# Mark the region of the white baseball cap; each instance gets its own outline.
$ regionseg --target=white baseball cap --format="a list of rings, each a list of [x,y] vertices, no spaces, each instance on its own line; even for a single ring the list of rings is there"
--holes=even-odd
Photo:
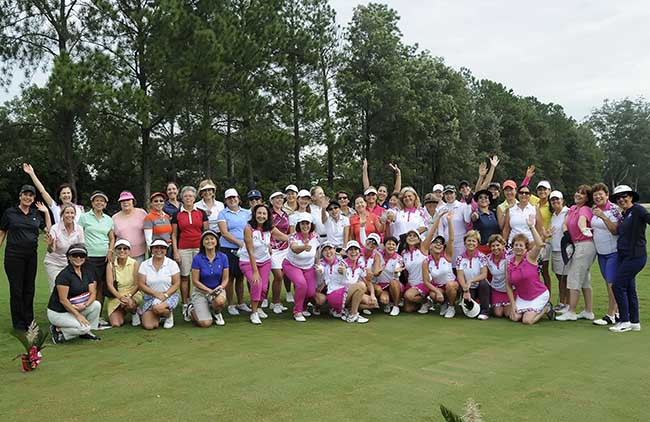
[[[285,188],[285,192],[290,191],[292,191],[298,193],[299,191],[299,190],[296,185],[292,184],[290,184]]]
[[[550,199],[554,198],[563,199],[563,195],[562,192],[558,191],[559,190],[553,190],[549,196],[549,200]]]
[[[276,191],[270,195],[269,200],[273,200],[276,197],[280,196],[284,197],[285,196],[282,192]]]
[[[365,190],[364,195],[369,195],[367,194],[373,193],[377,194],[377,190],[373,187],[371,186]]]
[[[346,249],[346,251],[353,247],[355,247],[359,249],[360,250],[361,248],[358,242],[354,240],[350,240],[346,245],[345,251]]]
[[[310,213],[304,212],[302,213],[300,213],[298,217],[298,222],[308,221],[308,222],[312,223],[312,217]]]
[[[117,240],[114,246],[116,248],[123,245],[129,248],[130,250],[131,246],[131,245],[129,241],[125,239],[120,239],[118,240]]]
[[[238,197],[239,195],[236,189],[232,188],[230,188],[226,190],[224,194],[224,198],[228,199],[227,198],[235,196]]]
[[[461,300],[461,307],[463,311],[464,314],[469,318],[474,318],[478,316],[480,312],[480,306],[477,302],[472,299],[468,299],[470,300]]]
[[[372,233],[368,235],[366,241],[371,240],[375,241],[377,244],[378,246],[381,242],[380,237],[377,233]]]
[[[300,198],[301,197],[307,197],[311,198],[311,196],[310,192],[304,189],[303,189],[299,191],[297,196]]]
[[[444,186],[441,184],[435,184],[432,189],[432,192],[440,191],[440,192],[444,191]]]
[[[536,189],[538,189],[541,187],[543,187],[549,190],[551,190],[551,186],[549,182],[545,180],[542,180],[537,184]]]
[[[156,239],[151,243],[150,248],[152,248],[156,246],[162,246],[168,249],[169,245],[165,240],[161,239]]]

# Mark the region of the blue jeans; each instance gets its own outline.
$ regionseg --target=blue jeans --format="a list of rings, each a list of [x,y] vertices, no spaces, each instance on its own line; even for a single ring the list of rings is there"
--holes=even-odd
[[[625,256],[619,252],[617,265],[618,269],[613,285],[613,290],[619,310],[620,318],[620,322],[626,322],[639,323],[639,307],[637,294],[635,277],[644,267],[646,263],[646,256],[634,257]]]

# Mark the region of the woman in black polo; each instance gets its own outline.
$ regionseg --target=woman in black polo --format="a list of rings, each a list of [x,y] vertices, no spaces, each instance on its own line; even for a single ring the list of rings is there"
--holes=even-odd
[[[26,331],[33,319],[33,302],[35,290],[35,281],[37,270],[37,252],[39,233],[39,229],[51,228],[50,216],[46,206],[39,202],[35,204],[38,209],[32,208],[35,198],[35,188],[30,185],[24,185],[21,189],[19,196],[19,205],[6,209],[0,220],[0,247],[6,237],[7,243],[5,253],[4,265],[10,287],[10,304],[13,328]]]
[[[87,250],[82,243],[71,244],[67,251],[68,266],[59,273],[55,281],[55,288],[51,294],[47,311],[48,320],[51,324],[50,331],[53,343],[58,344],[76,337],[91,340],[100,340],[90,330],[98,328],[99,317],[102,305],[96,300],[96,273],[94,267],[85,264],[87,257]]]

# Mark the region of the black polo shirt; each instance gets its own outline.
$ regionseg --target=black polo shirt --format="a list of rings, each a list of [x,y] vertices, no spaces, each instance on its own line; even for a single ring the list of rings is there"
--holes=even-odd
[[[476,211],[479,216],[477,220],[473,222],[473,228],[478,231],[479,231],[481,238],[480,244],[483,245],[487,244],[490,236],[494,234],[500,234],[501,232],[497,219],[496,214],[492,211],[490,209],[488,213],[482,212],[480,209]]]
[[[45,229],[45,224],[41,212],[31,206],[26,214],[17,206],[6,209],[0,220],[0,230],[6,231],[6,250],[5,254],[9,256],[28,256],[37,252],[38,241],[39,237],[39,229]]]
[[[95,272],[93,267],[87,263],[81,266],[82,278],[79,277],[70,264],[62,270],[57,276],[55,282],[55,287],[51,295],[48,305],[48,309],[61,313],[68,312],[62,304],[61,304],[56,286],[60,285],[69,287],[67,298],[71,298],[87,292],[89,291],[89,285],[95,282]]]

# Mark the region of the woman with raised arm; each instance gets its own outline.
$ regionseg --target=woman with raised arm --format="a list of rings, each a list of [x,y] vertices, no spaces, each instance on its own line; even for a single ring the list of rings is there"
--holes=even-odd
[[[39,202],[35,203],[37,210],[32,207],[35,197],[35,188],[30,185],[23,185],[20,191],[19,198],[19,204],[5,210],[0,220],[0,247],[7,238],[7,244],[5,249],[4,266],[9,284],[10,305],[13,329],[26,331],[34,319],[33,310],[33,302],[35,290],[35,280],[37,272],[39,230],[50,229],[51,225],[49,213],[45,205]]]
[[[53,344],[59,344],[77,337],[88,340],[101,340],[90,331],[98,328],[101,305],[96,300],[96,287],[95,273],[92,267],[84,266],[87,256],[87,251],[83,244],[71,244],[66,254],[69,264],[66,268],[57,275],[55,287],[50,296],[47,309],[47,317],[51,324],[50,331]]]
[[[58,224],[60,222],[62,209],[63,205],[71,205],[76,209],[75,218],[75,223],[77,223],[84,212],[84,207],[76,204],[77,199],[76,195],[76,191],[70,183],[64,183],[59,186],[56,192],[55,199],[49,194],[42,183],[37,176],[32,166],[27,163],[23,163],[23,171],[28,175],[29,175],[36,188],[40,193],[46,205],[52,212],[54,219],[54,224]]]
[[[420,234],[417,230],[411,230],[407,232],[404,238],[405,246],[402,255],[405,269],[408,273],[406,289],[404,295],[404,311],[409,312],[415,311],[417,306],[419,306],[418,312],[423,314],[428,312],[430,307],[428,299],[430,291],[425,285],[423,273],[423,264],[427,259],[430,245],[438,227],[435,223],[427,233],[425,239],[421,241]]]
[[[446,185],[443,194],[445,205],[440,209],[440,213],[444,211],[453,213],[453,220],[442,219],[438,232],[438,234],[444,237],[449,242],[449,223],[453,224],[454,237],[455,237],[453,248],[455,253],[451,256],[452,264],[455,269],[457,257],[461,255],[464,250],[463,237],[468,230],[467,226],[471,221],[471,206],[463,203],[457,200],[456,191],[456,187],[452,185]]]
[[[617,271],[617,242],[618,238],[617,231],[618,226],[622,220],[622,215],[618,208],[609,201],[609,188],[603,183],[595,183],[592,188],[592,195],[594,203],[592,210],[591,226],[593,230],[593,239],[596,250],[598,262],[601,274],[606,283],[608,298],[608,307],[607,314],[601,318],[592,322],[595,325],[603,326],[615,324],[618,310],[612,287]]]
[[[143,262],[138,271],[138,289],[144,293],[144,301],[138,312],[141,316],[142,327],[147,330],[157,329],[163,319],[163,327],[168,330],[174,326],[174,317],[173,312],[179,301],[178,292],[181,283],[179,266],[175,261],[166,257],[168,245],[163,239],[155,239],[151,245],[151,257]]]
[[[84,235],[83,228],[74,222],[78,220],[76,216],[77,212],[77,208],[72,204],[65,204],[61,206],[61,214],[59,223],[53,225],[49,231],[47,237],[47,253],[44,260],[45,268],[50,292],[54,289],[56,276],[68,265],[66,253],[70,245],[77,243],[84,243]]]
[[[623,211],[623,219],[617,229],[618,238],[617,243],[617,271],[613,287],[619,310],[620,322],[608,329],[613,332],[640,331],[639,304],[636,289],[636,277],[646,264],[647,257],[645,232],[646,226],[650,224],[650,214],[646,208],[638,203],[639,199],[639,194],[626,185],[620,185],[615,188],[612,197]]]
[[[552,321],[555,316],[552,305],[549,301],[550,293],[540,278],[538,270],[537,259],[544,245],[544,241],[535,227],[535,221],[531,215],[528,220],[528,225],[533,235],[534,242],[531,248],[527,235],[521,233],[514,236],[512,244],[513,256],[508,263],[506,273],[506,290],[510,303],[515,305],[510,310],[510,319],[516,322],[520,321],[527,325],[535,324],[545,313]],[[516,289],[517,295],[516,300],[513,291],[513,285]]]
[[[473,229],[478,231],[480,234],[480,243],[478,248],[481,253],[486,254],[490,253],[490,248],[488,241],[491,236],[497,234],[501,234],[501,230],[498,223],[496,213],[490,209],[490,202],[491,194],[486,188],[475,193],[474,197],[478,206],[476,210],[472,212],[471,217],[473,224]]]
[[[456,300],[461,289],[453,270],[451,256],[453,256],[454,234],[453,224],[449,224],[449,240],[439,235],[434,238],[429,249],[429,255],[422,268],[425,285],[430,291],[430,296],[432,300],[440,305],[440,315],[446,318],[454,318],[456,313],[455,306]],[[453,218],[453,213],[448,213],[444,216],[436,217],[432,229],[435,233],[441,218],[447,218],[449,223]]]
[[[340,205],[337,201],[324,201],[324,205],[321,209],[321,219],[326,235],[326,240],[335,245],[335,248],[343,248],[349,239],[350,222],[349,218],[342,215]]]
[[[535,223],[538,233],[542,230],[543,226],[540,210],[530,202],[531,192],[529,185],[521,185],[517,191],[518,202],[507,210],[503,232],[504,237],[510,245],[517,234],[524,234],[531,242],[533,238],[532,232],[529,228],[527,223],[530,216],[534,218]]]
[[[488,270],[486,256],[478,250],[480,239],[480,234],[475,230],[471,230],[465,234],[464,239],[465,251],[458,257],[456,265],[457,271],[457,279],[463,291],[464,299],[470,299],[467,296],[468,291],[472,299],[479,299],[481,309],[477,319],[486,321],[489,317],[491,292],[489,283],[487,281]]]
[[[252,311],[250,317],[251,324],[261,325],[261,320],[268,317],[260,305],[267,294],[272,257],[271,238],[281,241],[288,241],[288,236],[274,227],[270,216],[271,212],[264,204],[258,204],[251,211],[251,218],[244,230],[244,239],[245,247],[239,250],[239,267],[248,281]]]
[[[562,258],[562,248],[561,243],[563,235],[563,227],[569,208],[565,206],[563,195],[560,191],[554,191],[549,195],[549,199],[553,212],[551,219],[551,229],[552,235],[551,239],[552,249],[552,270],[555,274],[558,281],[558,287],[559,291],[558,302],[554,309],[558,314],[565,312],[569,309],[569,292],[567,288],[567,267]]]
[[[110,325],[114,327],[118,327],[122,326],[126,315],[130,313],[133,326],[140,326],[140,316],[137,312],[138,307],[142,305],[143,301],[143,294],[139,290],[137,283],[137,277],[139,265],[134,259],[129,256],[131,246],[128,240],[124,239],[118,239],[115,244],[114,260],[108,263],[106,277],[108,290],[112,296],[107,302],[107,313]]]
[[[380,210],[374,211],[374,207],[378,206],[385,209],[389,209],[389,196],[391,192],[388,192],[388,187],[384,184],[379,184],[377,190],[371,185],[368,174],[368,164],[365,158],[362,165],[362,177],[364,193],[368,191],[371,187],[376,195],[376,199],[371,201],[368,205],[371,212],[375,212],[379,216],[381,216]],[[395,175],[395,181],[392,193],[399,192],[401,191],[401,171],[397,165],[390,162],[388,165]]]

